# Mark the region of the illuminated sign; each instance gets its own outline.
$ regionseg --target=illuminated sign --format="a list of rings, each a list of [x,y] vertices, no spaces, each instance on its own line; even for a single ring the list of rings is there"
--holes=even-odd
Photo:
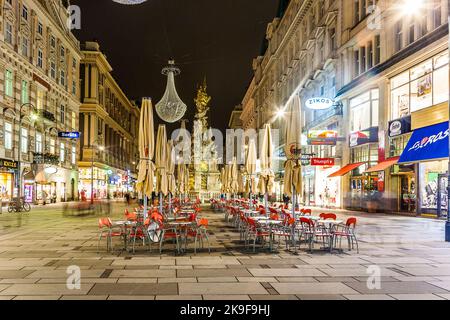
[[[79,139],[80,137],[80,133],[78,132],[58,132],[58,136],[59,138],[72,139]]]
[[[336,144],[338,137],[338,132],[333,130],[311,130],[308,135],[308,145],[336,145]]]
[[[311,166],[334,166],[335,164],[335,159],[333,158],[312,158],[311,161]]]
[[[308,99],[305,104],[307,108],[314,110],[323,110],[328,109],[333,106],[333,100],[328,98],[315,97],[315,98]]]
[[[374,143],[379,141],[378,132],[378,127],[373,127],[371,128],[366,130],[355,132],[350,134],[349,139],[349,145],[350,147],[354,147],[365,144],[370,143]]]
[[[18,162],[10,160],[2,159],[0,159],[0,167],[6,168],[9,169],[17,169],[18,167]]]

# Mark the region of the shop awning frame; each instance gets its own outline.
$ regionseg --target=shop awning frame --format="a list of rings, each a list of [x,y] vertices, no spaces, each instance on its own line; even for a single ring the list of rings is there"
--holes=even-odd
[[[382,162],[381,162],[365,171],[364,173],[371,173],[383,171],[398,163],[400,156],[396,157],[390,158]]]
[[[359,167],[364,164],[365,164],[364,162],[360,162],[360,163],[349,164],[340,169],[336,172],[328,176],[328,178],[339,177],[343,176],[353,170]]]

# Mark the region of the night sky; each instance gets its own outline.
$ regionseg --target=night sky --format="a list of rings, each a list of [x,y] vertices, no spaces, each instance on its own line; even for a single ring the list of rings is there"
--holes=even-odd
[[[216,128],[226,129],[232,109],[240,103],[252,78],[252,59],[260,54],[267,25],[277,14],[279,0],[151,0],[139,5],[122,5],[109,0],[72,0],[71,4],[80,6],[82,13],[82,30],[76,30],[75,34],[81,42],[88,40],[97,40],[113,68],[113,74],[116,80],[130,99],[139,100],[143,97],[152,97],[153,103],[158,103],[164,92],[167,78],[161,74],[161,69],[166,65],[169,58],[173,57],[176,63],[182,70],[182,74],[176,77],[176,87],[181,98],[189,107],[185,117],[190,120],[188,126],[192,126],[192,122],[195,111],[194,98],[197,86],[206,77],[208,85],[208,92],[212,97],[210,117],[210,125]],[[167,126],[169,130],[179,127],[179,123]],[[155,123],[161,122],[155,112]]]

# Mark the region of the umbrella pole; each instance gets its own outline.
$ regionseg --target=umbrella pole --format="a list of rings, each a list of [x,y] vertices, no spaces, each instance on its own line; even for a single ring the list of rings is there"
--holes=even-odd
[[[144,207],[144,212],[143,217],[144,215],[144,222],[147,218],[147,196],[145,193],[144,198],[144,205],[143,203]]]
[[[171,194],[169,191],[169,213],[170,215],[172,211],[171,198]]]
[[[266,212],[266,216],[270,215],[269,214],[268,205],[268,194],[267,191],[264,195],[265,206]]]
[[[296,190],[294,185],[293,184],[292,202],[292,215],[294,219],[295,220],[296,220],[295,209]],[[295,222],[292,226],[292,240],[294,248],[294,252],[297,253],[296,241],[295,236]]]
[[[161,191],[160,193],[160,198],[159,196],[160,200],[159,198],[160,202],[160,213],[163,214],[163,195]]]

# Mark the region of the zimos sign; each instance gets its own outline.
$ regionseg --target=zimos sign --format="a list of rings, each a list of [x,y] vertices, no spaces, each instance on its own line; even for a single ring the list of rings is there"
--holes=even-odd
[[[319,97],[315,97],[315,98],[308,99],[305,104],[307,108],[314,110],[322,110],[327,109],[333,106],[334,101],[332,99]]]

